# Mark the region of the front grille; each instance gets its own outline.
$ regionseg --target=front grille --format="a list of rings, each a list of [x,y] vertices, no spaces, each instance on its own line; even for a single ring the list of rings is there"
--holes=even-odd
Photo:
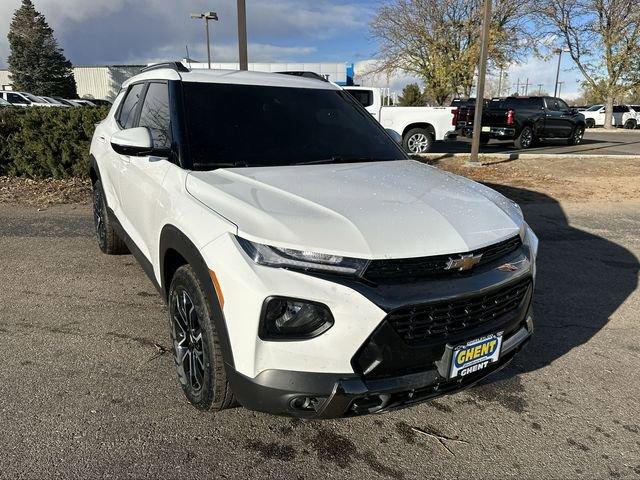
[[[363,278],[372,282],[391,281],[410,281],[414,279],[440,275],[449,275],[461,273],[456,270],[446,269],[448,262],[462,254],[482,255],[479,262],[475,267],[492,262],[520,248],[522,244],[520,236],[516,236],[495,244],[469,252],[465,252],[434,256],[384,260],[375,260],[371,261],[364,273]]]
[[[525,297],[531,284],[531,279],[527,278],[516,283],[485,294],[452,301],[447,301],[400,308],[388,314],[387,320],[399,335],[407,344],[416,345],[428,340],[442,339],[463,330],[473,328],[512,312],[518,308]]]

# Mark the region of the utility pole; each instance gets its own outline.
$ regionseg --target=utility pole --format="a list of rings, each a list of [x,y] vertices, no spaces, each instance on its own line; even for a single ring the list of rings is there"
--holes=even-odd
[[[481,46],[480,59],[478,67],[478,79],[473,129],[472,144],[470,160],[470,165],[479,165],[479,161],[478,157],[482,125],[482,112],[484,104],[484,95],[485,79],[488,53],[489,31],[491,16],[491,6],[492,0],[484,0],[483,19],[481,37]]]
[[[561,92],[562,84],[566,83],[564,81],[560,81],[559,80],[558,85],[557,97],[561,98]]]
[[[526,96],[528,93],[529,80],[527,77],[526,82],[524,88],[524,95]]]
[[[519,96],[520,92],[520,84],[519,77],[518,77],[516,85],[516,92]]]
[[[539,89],[538,90],[538,95],[541,95],[542,91],[542,88],[543,84],[538,84]]]
[[[189,15],[193,19],[205,19],[205,30],[207,50],[208,68],[211,69],[211,58],[210,45],[209,24],[209,20],[218,21],[218,16],[216,12],[210,11],[209,12],[197,13],[193,13]]]
[[[245,0],[237,0],[238,33],[239,59],[239,66],[240,70],[248,70],[247,34],[246,17],[246,5]]]
[[[501,97],[502,88],[503,76],[503,69],[501,66],[500,71],[499,82],[498,93],[498,97]]]

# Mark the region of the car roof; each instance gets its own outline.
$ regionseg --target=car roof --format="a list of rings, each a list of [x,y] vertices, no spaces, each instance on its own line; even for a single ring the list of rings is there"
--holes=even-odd
[[[316,89],[333,90],[341,90],[338,86],[326,81],[304,77],[284,74],[250,71],[207,69],[195,69],[184,72],[179,72],[171,68],[156,68],[141,73],[130,78],[123,83],[123,89],[133,83],[146,80],[180,80],[184,82],[250,85]]]

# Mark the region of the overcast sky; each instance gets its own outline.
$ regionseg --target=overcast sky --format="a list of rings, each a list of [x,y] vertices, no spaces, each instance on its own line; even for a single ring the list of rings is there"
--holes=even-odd
[[[151,61],[183,58],[188,44],[191,57],[200,60],[206,60],[206,49],[202,21],[191,20],[188,13],[210,10],[216,10],[221,20],[212,25],[213,59],[219,61],[237,61],[235,0],[33,0],[37,9],[44,13],[67,57],[76,65],[146,63]],[[247,0],[250,61],[366,62],[376,54],[377,46],[368,34],[368,24],[374,13],[377,1],[355,0]],[[533,58],[523,64],[511,69],[509,81],[514,84],[520,76],[523,83],[528,76],[531,85],[544,84],[543,89],[552,90],[555,77],[555,61],[544,62]],[[6,68],[6,60],[9,50],[6,36],[13,11],[20,6],[20,0],[0,0],[2,13],[0,17],[0,68]],[[562,91],[570,97],[580,90],[576,81],[580,76],[574,71],[567,71],[572,66],[568,59],[564,59],[561,75],[566,82]],[[391,87],[398,89],[412,79],[401,74],[391,79]]]

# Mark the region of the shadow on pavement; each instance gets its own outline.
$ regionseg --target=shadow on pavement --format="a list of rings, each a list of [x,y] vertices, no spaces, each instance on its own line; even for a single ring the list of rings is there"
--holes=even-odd
[[[539,237],[540,243],[537,264],[538,271],[534,303],[535,331],[530,343],[509,368],[488,379],[485,384],[509,377],[521,372],[533,371],[548,365],[574,349],[586,343],[606,325],[612,315],[637,288],[640,265],[634,254],[625,248],[605,238],[572,227],[559,203],[551,197],[534,191],[493,184],[488,185],[521,204],[527,221]]]

